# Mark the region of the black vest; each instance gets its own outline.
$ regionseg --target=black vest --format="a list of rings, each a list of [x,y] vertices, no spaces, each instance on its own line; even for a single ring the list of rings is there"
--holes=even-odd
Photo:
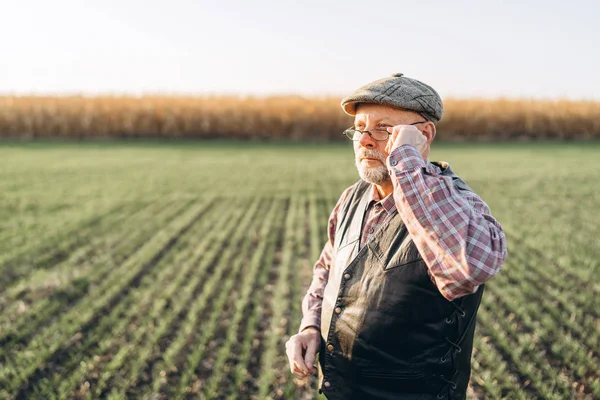
[[[429,276],[427,267],[396,210],[366,244],[358,250],[364,213],[370,199],[371,184],[361,180],[355,184],[348,200],[340,207],[332,261],[322,306],[319,391],[332,399],[465,399],[470,373],[470,364],[477,311],[480,303],[484,284],[476,292],[450,302],[441,295]],[[446,163],[439,163],[443,170],[442,175],[451,176],[456,190],[470,190],[467,185],[454,174]]]

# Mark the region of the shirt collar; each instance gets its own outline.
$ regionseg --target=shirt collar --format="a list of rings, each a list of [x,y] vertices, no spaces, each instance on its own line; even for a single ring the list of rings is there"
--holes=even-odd
[[[397,211],[393,196],[393,192],[388,195],[382,199],[379,193],[376,188],[375,184],[371,184],[371,201],[377,203],[379,202],[386,211],[390,215]]]
[[[375,184],[371,184],[371,201],[377,203],[379,202],[386,211],[390,215],[397,211],[395,203],[393,196],[393,192],[388,195],[382,200],[380,195],[376,188]],[[442,161],[440,162],[430,162],[428,158],[426,161],[430,166],[432,166],[437,174],[441,173],[442,168],[446,168],[449,166],[448,163]]]

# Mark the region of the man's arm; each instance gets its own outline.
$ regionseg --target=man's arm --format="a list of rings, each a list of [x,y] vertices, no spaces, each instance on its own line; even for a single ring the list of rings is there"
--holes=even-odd
[[[326,243],[321,253],[320,257],[313,267],[313,276],[312,281],[302,301],[302,309],[303,317],[298,332],[302,331],[308,327],[320,328],[321,313],[323,294],[328,280],[332,249],[331,238]]]
[[[302,302],[303,318],[300,325],[299,333],[292,336],[286,343],[286,353],[290,366],[290,370],[293,374],[301,377],[316,373],[315,362],[320,343],[320,325],[323,296],[328,279],[337,222],[337,212],[351,189],[352,185],[341,195],[329,218],[328,225],[328,240],[323,249],[320,257],[314,266],[312,282]]]
[[[440,176],[413,145],[401,145],[391,151],[387,164],[394,188],[393,194],[397,208],[413,240],[429,269],[432,279],[443,296],[449,301],[475,292],[481,284],[494,276],[500,269],[507,255],[505,234],[499,223],[494,218],[485,202],[473,191],[455,189],[451,176]]]
[[[344,191],[338,200],[328,219],[328,239],[324,246],[320,256],[313,268],[313,279],[302,301],[302,307],[303,317],[298,331],[301,332],[308,327],[313,327],[320,330],[321,312],[324,291],[327,284],[332,256],[337,222],[337,214],[341,205],[348,195],[353,186],[351,186]]]

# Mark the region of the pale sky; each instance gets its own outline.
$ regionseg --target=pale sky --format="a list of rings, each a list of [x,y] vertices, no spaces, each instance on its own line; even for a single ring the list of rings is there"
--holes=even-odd
[[[577,0],[510,1],[390,0],[309,1],[153,0],[0,0],[0,94],[146,94],[287,94],[343,96],[370,81],[399,72],[430,84],[444,97],[517,97],[591,99],[600,100],[600,2]]]

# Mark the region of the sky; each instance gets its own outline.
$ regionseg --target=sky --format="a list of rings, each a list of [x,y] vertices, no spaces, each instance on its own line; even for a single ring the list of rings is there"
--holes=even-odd
[[[132,94],[167,94],[203,95],[212,94],[269,95],[287,94],[344,96],[368,82],[400,72],[433,86],[443,98],[499,97],[600,100],[600,3],[596,0],[495,1],[399,0],[304,1],[156,0],[0,0],[0,95]]]

